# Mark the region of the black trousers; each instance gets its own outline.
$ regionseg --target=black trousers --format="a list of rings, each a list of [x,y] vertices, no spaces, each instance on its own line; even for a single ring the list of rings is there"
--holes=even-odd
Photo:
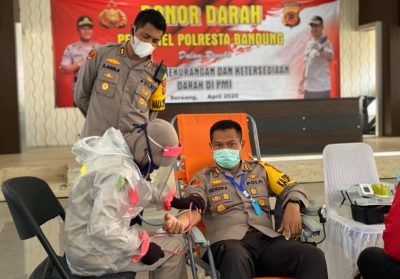
[[[322,251],[313,245],[290,240],[290,241],[285,240],[284,237],[271,238],[258,231],[254,231],[246,234],[242,240],[230,240],[220,241],[212,244],[211,248],[217,268],[221,275],[222,279],[250,279],[255,276],[283,276],[294,277],[297,279],[328,279],[327,269],[324,255]]]
[[[400,261],[396,261],[386,254],[382,248],[374,247],[369,247],[362,251],[358,259],[357,263],[360,273],[364,279],[385,279],[400,278]]]

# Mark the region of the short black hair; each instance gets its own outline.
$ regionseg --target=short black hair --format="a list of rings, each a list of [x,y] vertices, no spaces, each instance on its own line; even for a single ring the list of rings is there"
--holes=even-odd
[[[242,129],[240,125],[236,122],[231,120],[222,120],[213,124],[213,125],[210,129],[210,141],[212,141],[214,132],[217,130],[235,129],[238,136],[239,136],[240,140],[242,140]]]
[[[142,10],[137,16],[132,27],[132,34],[134,33],[133,26],[137,29],[143,27],[146,23],[150,23],[151,24],[156,28],[163,31],[163,33],[165,33],[167,27],[165,19],[161,13],[160,12],[153,9],[145,9],[147,10]]]

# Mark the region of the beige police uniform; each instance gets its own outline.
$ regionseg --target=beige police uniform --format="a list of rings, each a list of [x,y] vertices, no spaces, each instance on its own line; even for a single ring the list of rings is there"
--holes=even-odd
[[[112,44],[98,48],[88,54],[88,58],[82,66],[79,72],[77,86],[74,97],[75,103],[86,117],[85,123],[80,137],[84,137],[96,135],[101,136],[110,126],[119,129],[124,134],[132,130],[133,124],[143,124],[156,117],[158,111],[162,111],[165,107],[165,80],[160,84],[154,80],[154,76],[158,67],[150,56],[144,59],[136,60],[129,58],[127,54],[127,43],[121,44]],[[148,104],[155,92],[161,85],[162,93],[164,99],[150,110]]]
[[[250,201],[222,174],[223,170],[217,165],[211,167],[206,167],[195,175],[186,189],[186,195],[193,195],[198,196],[204,199],[206,207],[203,213],[204,215],[202,219],[205,225],[207,237],[212,244],[218,241],[231,239],[236,240],[242,239],[250,228],[254,228],[266,235],[270,237],[278,237],[280,234],[273,230],[269,214],[270,208],[269,197],[278,195],[283,201],[283,207],[290,200],[299,200],[308,208],[308,198],[302,187],[283,173],[268,165],[264,164],[264,166],[257,162],[249,161],[243,161],[239,171],[233,175],[226,171],[225,174],[234,178],[239,185],[242,175],[246,176],[243,186],[250,195],[258,201],[264,213],[262,216],[257,216]]]
[[[81,41],[79,41],[69,45],[65,48],[61,62],[61,66],[64,66],[71,65],[80,61],[84,60],[92,49],[100,46],[101,45],[93,41],[91,44],[87,45],[83,45]],[[74,82],[76,82],[78,74],[77,70],[74,74]]]

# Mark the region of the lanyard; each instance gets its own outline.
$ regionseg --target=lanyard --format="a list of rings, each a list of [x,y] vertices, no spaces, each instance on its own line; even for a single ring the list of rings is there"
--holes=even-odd
[[[232,177],[226,175],[225,172],[222,172],[223,176],[233,184],[238,190],[242,192],[247,199],[252,200],[253,200],[249,193],[244,189],[243,184],[244,186],[245,174],[245,170],[244,172],[243,170],[241,180],[239,185]]]
[[[249,193],[243,188],[245,177],[245,170],[244,172],[243,170],[240,184],[239,184],[231,177],[226,175],[225,172],[222,172],[223,176],[228,180],[240,191],[241,191],[246,198],[251,201],[253,208],[257,216],[259,216],[263,215],[263,213],[259,204],[257,200],[253,199]]]

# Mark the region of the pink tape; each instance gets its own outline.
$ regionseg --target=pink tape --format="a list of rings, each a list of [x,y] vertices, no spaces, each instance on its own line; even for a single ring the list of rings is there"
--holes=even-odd
[[[142,231],[140,232],[139,233],[139,238],[141,238],[143,242],[142,242],[140,254],[138,255],[133,256],[131,259],[131,261],[135,263],[139,262],[144,255],[148,252],[150,241],[149,237],[147,233],[148,232]]]
[[[174,188],[172,188],[168,193],[164,201],[164,210],[170,211],[171,209],[171,202],[173,199],[176,193],[176,189]]]
[[[131,187],[128,193],[129,199],[132,206],[132,207],[136,207],[137,203],[138,203],[139,197],[137,192],[135,188]]]
[[[180,155],[183,148],[184,147],[180,144],[176,147],[164,147],[164,151],[162,155],[162,156],[167,157],[178,157]]]

